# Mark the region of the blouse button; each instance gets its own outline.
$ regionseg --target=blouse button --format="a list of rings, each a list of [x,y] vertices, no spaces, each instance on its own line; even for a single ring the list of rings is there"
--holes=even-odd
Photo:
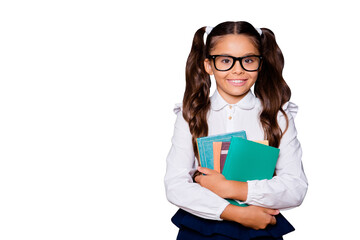
[[[231,120],[232,118],[232,116],[228,116],[230,117],[227,119]]]

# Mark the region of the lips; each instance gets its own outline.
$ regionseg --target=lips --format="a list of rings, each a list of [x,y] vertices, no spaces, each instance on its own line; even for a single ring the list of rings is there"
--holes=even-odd
[[[245,84],[247,80],[248,79],[228,79],[228,81],[227,79],[228,83],[234,86],[238,86],[237,87],[245,85]]]

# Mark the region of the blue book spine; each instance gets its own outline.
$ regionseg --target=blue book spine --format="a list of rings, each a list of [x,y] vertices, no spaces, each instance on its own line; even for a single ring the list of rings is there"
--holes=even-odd
[[[199,138],[197,138],[197,143],[200,161],[200,165],[203,167],[209,168],[210,169],[214,169],[213,146],[213,142],[225,142],[230,141],[232,137],[239,137],[245,139],[246,139],[246,132],[244,131],[237,131],[239,132],[235,132],[229,133],[216,135]]]

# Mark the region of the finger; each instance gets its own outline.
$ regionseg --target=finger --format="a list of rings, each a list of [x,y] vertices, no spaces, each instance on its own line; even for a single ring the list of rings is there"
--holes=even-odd
[[[202,173],[207,175],[215,173],[214,172],[214,170],[208,168],[202,167],[198,167],[198,169],[197,170]]]
[[[201,179],[203,176],[204,175],[199,175],[194,178],[195,182],[200,183]]]
[[[277,224],[276,223],[276,218],[273,216],[272,216],[270,224],[273,225]]]
[[[273,209],[266,209],[265,212],[269,214],[275,216],[273,215],[278,215],[280,213],[279,210]]]

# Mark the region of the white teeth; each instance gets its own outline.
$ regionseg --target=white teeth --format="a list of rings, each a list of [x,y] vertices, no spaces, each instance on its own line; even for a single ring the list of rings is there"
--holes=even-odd
[[[245,81],[240,80],[231,80],[231,82],[237,83],[241,83]]]

